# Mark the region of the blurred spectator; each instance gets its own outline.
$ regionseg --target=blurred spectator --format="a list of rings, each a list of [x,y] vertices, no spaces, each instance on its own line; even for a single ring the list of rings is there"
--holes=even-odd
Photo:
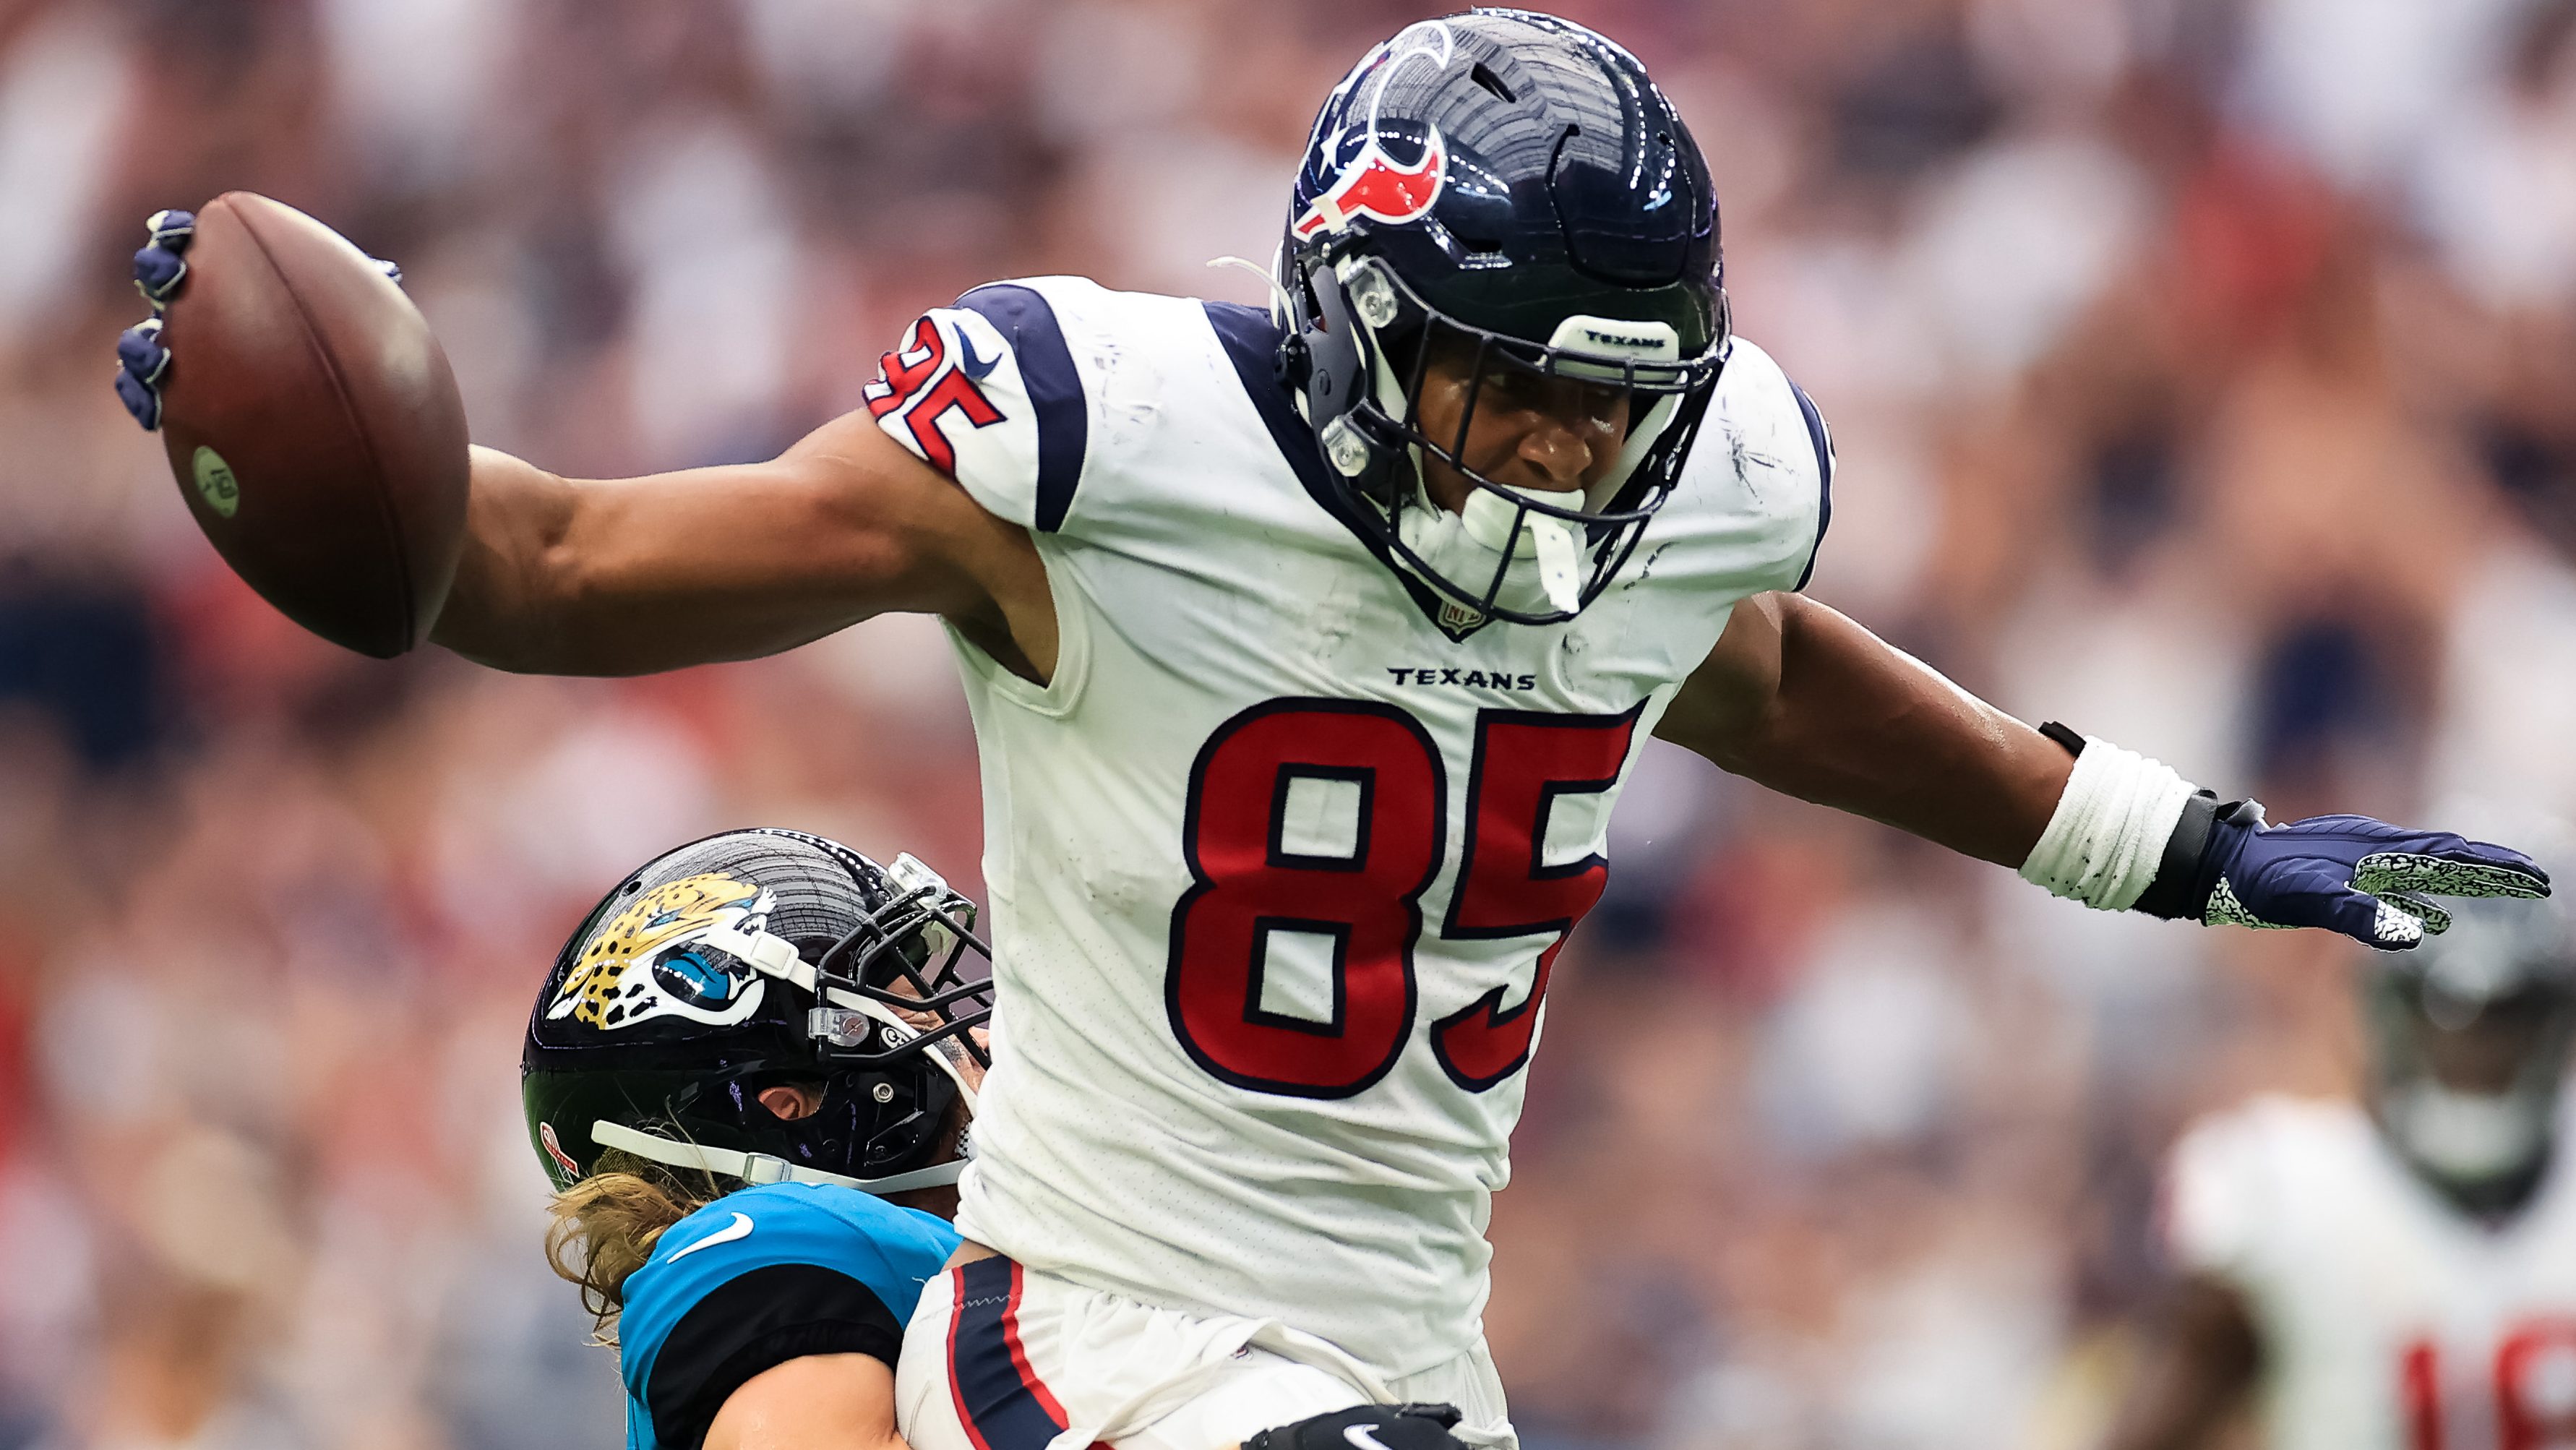
[[[380,665],[305,641],[222,572],[102,384],[106,340],[137,311],[121,272],[144,212],[248,185],[305,205],[401,260],[455,362],[479,439],[585,475],[760,456],[847,407],[911,313],[983,280],[1046,271],[1259,302],[1261,283],[1206,261],[1269,257],[1311,109],[1350,57],[1429,6],[1236,0],[541,0],[28,0],[0,16],[0,782],[0,1165],[0,1446],[576,1447],[616,1441],[612,1366],[537,1256],[541,1186],[515,1114],[513,1056],[528,992],[583,904],[644,848],[751,819],[813,827],[974,877],[973,749],[937,627],[886,620],[776,661],[630,683],[506,679],[437,656]],[[1719,176],[1737,321],[1821,401],[1841,448],[1836,515],[1814,589],[2017,711],[2122,740],[2222,789],[2396,809],[2483,797],[2576,817],[2576,6],[2560,0],[1568,0],[1640,52],[1688,112]],[[2073,1446],[2091,1436],[2117,1381],[2116,1323],[2139,1292],[2152,1159],[2190,1112],[2251,1090],[2332,1078],[2339,1008],[2298,946],[2091,914],[1655,750],[1627,798],[1610,892],[1559,973],[1511,1190],[1497,1200],[1493,1338],[1533,1450]]]

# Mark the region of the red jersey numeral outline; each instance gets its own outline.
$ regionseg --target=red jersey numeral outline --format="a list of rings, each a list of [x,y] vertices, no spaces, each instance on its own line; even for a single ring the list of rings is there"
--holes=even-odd
[[[1376,701],[1286,698],[1255,704],[1216,729],[1198,752],[1186,799],[1181,848],[1194,883],[1173,908],[1165,989],[1168,1022],[1184,1051],[1215,1078],[1252,1091],[1321,1099],[1353,1097],[1385,1077],[1412,1036],[1417,1002],[1414,951],[1424,924],[1419,902],[1440,871],[1449,800],[1441,757],[1429,733],[1408,711]],[[1597,854],[1553,867],[1542,859],[1549,816],[1559,796],[1607,791],[1625,766],[1642,705],[1614,717],[1487,709],[1479,713],[1468,790],[1467,831],[1443,939],[1488,940],[1552,933],[1522,1000],[1507,1008],[1505,985],[1431,1024],[1431,1048],[1444,1073],[1467,1092],[1487,1092],[1525,1067],[1552,968],[1567,936],[1603,893],[1608,864]],[[1321,937],[1331,942],[1331,1016],[1323,1021],[1284,1016],[1261,1007],[1269,934],[1277,930]],[[1301,779],[1357,786],[1358,828],[1349,856],[1317,857],[1289,850],[1282,835],[1291,785]]]
[[[2549,1352],[2576,1354],[2576,1316],[2542,1316],[2515,1322],[2496,1346],[2489,1378],[2492,1395],[2496,1450],[2541,1450],[2576,1439],[2576,1415],[2567,1407],[2536,1404],[2527,1382],[2537,1360]],[[2449,1450],[2439,1347],[2430,1337],[2419,1337],[2405,1346],[2400,1355],[2400,1387],[2410,1450]]]

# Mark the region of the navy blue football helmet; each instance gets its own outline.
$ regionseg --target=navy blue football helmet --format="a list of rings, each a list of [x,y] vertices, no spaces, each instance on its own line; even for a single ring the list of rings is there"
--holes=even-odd
[[[1370,51],[1331,94],[1316,120],[1293,196],[1277,269],[1284,336],[1280,365],[1359,524],[1453,638],[1496,618],[1527,625],[1568,620],[1608,585],[1671,490],[1719,380],[1730,334],[1715,201],[1706,165],[1686,126],[1634,56],[1585,26],[1529,11],[1482,9],[1413,25]],[[1486,378],[1514,370],[1627,390],[1628,438],[1612,472],[1571,507],[1500,484],[1468,467],[1460,455]],[[1473,485],[1467,520],[1490,545],[1467,578],[1416,546],[1419,526],[1440,512],[1422,491],[1419,466],[1427,454],[1455,469]],[[1465,417],[1451,437],[1428,437],[1418,418],[1423,377],[1436,341],[1448,356],[1474,356]],[[1533,555],[1548,581],[1536,600],[1506,595],[1506,574]]]

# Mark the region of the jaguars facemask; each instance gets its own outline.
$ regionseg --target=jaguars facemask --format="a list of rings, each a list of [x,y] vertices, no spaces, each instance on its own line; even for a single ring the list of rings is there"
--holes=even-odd
[[[603,1149],[749,1182],[837,1182],[883,1194],[956,1182],[963,1159],[940,1160],[955,1104],[974,1104],[964,1065],[986,1060],[970,1030],[990,1017],[989,966],[969,977],[967,958],[990,959],[972,932],[974,906],[908,854],[887,867],[822,836],[766,828],[729,832],[674,849],[639,869],[601,900],[566,942],[533,1009],[523,1047],[523,1099],[531,1138],[559,1189],[595,1171]],[[820,1084],[820,1109],[793,1121],[775,1116],[758,1099],[766,1087]]]

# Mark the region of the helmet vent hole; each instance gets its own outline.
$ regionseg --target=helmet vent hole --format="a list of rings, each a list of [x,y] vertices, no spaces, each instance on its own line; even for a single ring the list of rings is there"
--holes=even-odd
[[[1504,102],[1516,102],[1517,97],[1508,85],[1504,82],[1481,61],[1472,66],[1470,74],[1473,82]]]

